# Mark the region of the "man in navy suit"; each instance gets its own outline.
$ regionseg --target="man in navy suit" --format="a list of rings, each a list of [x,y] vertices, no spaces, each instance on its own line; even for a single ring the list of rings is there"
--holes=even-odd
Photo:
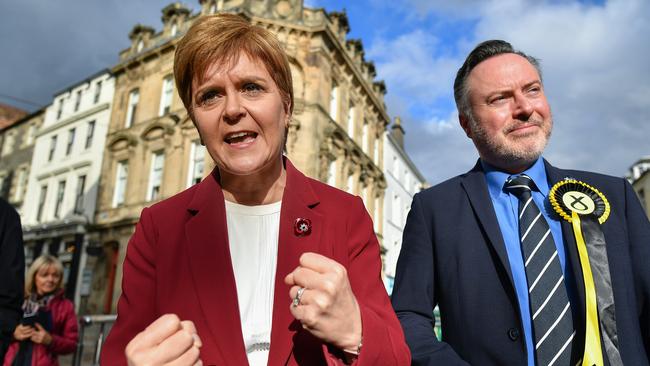
[[[405,228],[392,300],[410,348],[414,365],[558,365],[583,363],[611,365],[648,365],[650,343],[650,225],[633,190],[626,180],[594,173],[554,168],[541,156],[551,134],[552,120],[537,60],[513,48],[505,41],[494,40],[481,43],[471,52],[456,76],[454,91],[461,126],[476,147],[480,158],[472,170],[415,195]],[[599,206],[602,223],[584,218],[582,222],[596,222],[584,232],[590,258],[581,265],[576,229],[569,221],[573,217],[569,209],[565,219],[555,209],[563,207],[561,202],[551,206],[549,199],[557,182],[568,182],[567,177],[589,187]],[[438,340],[433,331],[435,306],[439,306],[443,340]],[[538,269],[531,268],[545,250],[551,248]],[[540,228],[544,234],[532,242],[529,233]],[[523,223],[530,214],[527,210],[536,210],[533,221]],[[517,187],[526,187],[526,199],[517,192]],[[602,356],[591,361],[595,352]],[[548,314],[549,321],[539,320]]]

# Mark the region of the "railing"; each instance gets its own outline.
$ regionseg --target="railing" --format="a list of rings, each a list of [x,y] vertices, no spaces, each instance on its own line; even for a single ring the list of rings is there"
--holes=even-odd
[[[72,365],[77,366],[90,364],[94,366],[99,365],[99,358],[102,346],[107,330],[107,325],[112,325],[116,319],[116,315],[87,315],[81,317],[80,320],[79,340],[76,351],[74,356]],[[88,360],[88,357],[84,357],[84,336],[86,333],[86,328],[93,325],[99,325],[98,334],[96,338],[93,337],[94,349],[91,360]]]

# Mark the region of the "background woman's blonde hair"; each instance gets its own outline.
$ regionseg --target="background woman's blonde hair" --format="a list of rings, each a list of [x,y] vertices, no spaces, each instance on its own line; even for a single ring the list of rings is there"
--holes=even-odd
[[[35,285],[35,277],[37,273],[42,269],[46,267],[53,267],[60,274],[60,278],[59,282],[57,286],[57,290],[63,288],[63,266],[60,260],[53,256],[49,255],[42,255],[35,259],[29,268],[26,275],[25,286],[25,296],[26,298],[30,296],[36,290]]]
[[[174,75],[178,92],[181,99],[191,118],[193,118],[192,105],[192,81],[196,78],[200,84],[206,72],[213,63],[218,62],[226,66],[235,61],[243,52],[253,61],[259,61],[265,66],[271,77],[276,84],[285,103],[289,106],[288,114],[291,115],[293,110],[293,87],[290,66],[286,55],[276,37],[266,29],[250,24],[249,21],[238,15],[224,13],[220,14],[203,16],[196,20],[178,44],[175,52],[174,67]]]

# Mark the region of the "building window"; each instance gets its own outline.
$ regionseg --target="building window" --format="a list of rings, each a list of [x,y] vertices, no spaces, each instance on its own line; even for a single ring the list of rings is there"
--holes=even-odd
[[[115,188],[113,198],[112,206],[116,207],[124,203],[125,197],[127,180],[128,168],[128,161],[124,160],[117,163],[116,175]]]
[[[65,180],[61,180],[63,181],[59,181],[58,185],[56,202],[55,207],[54,214],[54,218],[59,218],[61,213],[61,209],[64,197],[66,182]]]
[[[61,118],[63,109],[64,99],[62,98],[60,99],[59,100],[57,110],[57,116],[56,118],[57,120]]]
[[[330,94],[330,117],[335,121],[337,120],[338,102],[339,93],[339,89],[337,83],[334,81],[332,81],[332,86]]]
[[[329,165],[327,179],[327,184],[334,187],[336,186],[336,173],[337,169],[336,164],[336,160],[332,160]]]
[[[84,196],[86,177],[85,175],[80,175],[78,178],[77,182],[76,191],[75,204],[74,213],[78,214],[82,214],[83,212]]]
[[[79,109],[81,101],[82,91],[80,90],[79,89],[76,93],[74,109],[74,112],[77,112]]]
[[[353,174],[351,174],[348,176],[347,183],[347,192],[352,194],[354,190],[354,178]]]
[[[401,200],[400,198],[396,193],[393,198],[392,207],[391,206],[392,214],[392,218],[393,224],[398,225],[400,224],[401,220]]]
[[[151,167],[149,179],[149,185],[147,193],[147,201],[157,200],[160,196],[160,192],[162,181],[162,176],[164,164],[164,154],[161,150],[161,152],[157,152],[152,155]]]
[[[142,50],[144,47],[144,43],[142,39],[140,39],[137,44],[136,51],[138,52],[142,51]]]
[[[19,202],[21,201],[23,196],[23,192],[26,186],[28,177],[27,170],[26,168],[20,168],[22,169],[18,169],[17,173],[16,184],[14,195],[14,200],[15,202]]]
[[[216,6],[217,5],[213,4],[210,6],[209,13],[210,14],[214,14],[216,11]]]
[[[198,183],[202,180],[204,173],[205,147],[201,145],[199,141],[194,141],[191,146],[190,161],[189,167],[187,187],[191,186]]]
[[[369,125],[367,121],[364,121],[362,135],[362,148],[365,153],[368,153],[369,139],[369,135],[368,133],[369,129]]]
[[[102,86],[102,81],[100,80],[95,84],[95,88],[93,102],[95,104],[99,102],[101,94]]]
[[[354,139],[355,119],[355,107],[354,103],[350,102],[349,110],[348,111],[347,130],[349,135],[351,139]]]
[[[95,121],[93,120],[94,121],[89,121],[87,127],[87,132],[85,145],[85,149],[87,149],[91,146],[93,138],[95,126]]]
[[[32,125],[29,125],[25,142],[25,146],[26,144],[28,146],[33,144],[35,139],[36,127],[34,124],[30,124]]]
[[[160,104],[160,108],[159,115],[161,116],[165,115],[169,113],[172,101],[173,93],[173,79],[171,74],[163,79],[162,92]]]
[[[125,123],[125,127],[128,128],[132,126],[134,122],[136,115],[139,98],[139,90],[134,88],[129,94],[128,104],[127,109],[127,114]]]
[[[42,220],[42,216],[47,194],[47,185],[42,185],[41,188],[39,199],[36,221],[39,222]]]
[[[75,136],[75,128],[73,128],[69,130],[68,137],[68,142],[66,148],[66,156],[68,156],[71,154],[74,142]]]
[[[5,134],[4,143],[2,147],[2,156],[6,156],[12,152],[15,139],[14,135],[14,131],[10,131]]]
[[[55,152],[57,141],[57,135],[55,135],[51,137],[50,143],[50,147],[48,157],[48,161],[52,161]]]
[[[379,231],[379,222],[380,217],[379,213],[380,213],[379,207],[380,203],[379,197],[375,197],[374,199],[373,216],[373,220],[375,233]]]
[[[172,37],[176,36],[176,35],[178,32],[178,27],[176,23],[174,23],[171,28],[171,35]]]
[[[373,146],[374,144],[374,162],[377,164],[379,164],[379,144],[380,140],[377,138],[375,138],[374,141]]]
[[[411,207],[410,204],[405,204],[404,209],[402,213],[401,218],[402,222],[400,222],[399,226],[402,227],[404,227],[406,222],[407,217]]]
[[[399,180],[399,175],[400,171],[399,162],[396,156],[393,156],[393,173],[395,177],[395,178]]]

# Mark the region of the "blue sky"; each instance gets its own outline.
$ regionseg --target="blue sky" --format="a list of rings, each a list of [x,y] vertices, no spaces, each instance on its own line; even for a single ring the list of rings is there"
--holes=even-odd
[[[466,54],[480,41],[497,38],[508,40],[517,48],[541,59],[546,92],[552,108],[555,124],[553,136],[544,156],[555,165],[566,168],[590,170],[623,177],[631,165],[643,155],[650,155],[650,61],[650,2],[643,0],[583,1],[557,0],[551,1],[515,0],[407,0],[398,2],[386,0],[372,0],[347,4],[341,1],[310,0],[307,4],[338,10],[346,7],[352,28],[349,36],[363,39],[367,57],[376,63],[379,77],[385,79],[388,88],[387,105],[391,116],[400,115],[405,122],[407,151],[430,183],[434,184],[470,169],[477,157],[472,144],[459,127],[452,92],[453,79]]]
[[[541,59],[546,91],[553,111],[555,126],[545,157],[559,167],[590,170],[622,177],[636,160],[650,152],[650,0],[454,0],[372,0],[344,1],[306,0],[304,5],[339,11],[346,8],[351,28],[348,38],[362,38],[367,59],[376,63],[379,79],[385,79],[388,91],[386,99],[389,115],[402,117],[406,130],[406,148],[413,160],[430,183],[434,184],[471,168],[477,156],[471,141],[464,136],[458,124],[452,93],[453,78],[467,53],[480,41],[495,38],[507,39],[517,48]],[[14,104],[33,110],[35,106],[6,99],[6,95],[43,105],[50,102],[53,93],[117,62],[118,51],[129,46],[128,33],[136,23],[151,25],[157,30],[161,29],[160,10],[171,1],[154,0],[106,1],[67,0],[65,5],[37,0],[7,0],[0,15],[0,41],[4,56],[0,59],[0,102]],[[186,4],[195,11],[199,8],[198,0],[186,0]]]

